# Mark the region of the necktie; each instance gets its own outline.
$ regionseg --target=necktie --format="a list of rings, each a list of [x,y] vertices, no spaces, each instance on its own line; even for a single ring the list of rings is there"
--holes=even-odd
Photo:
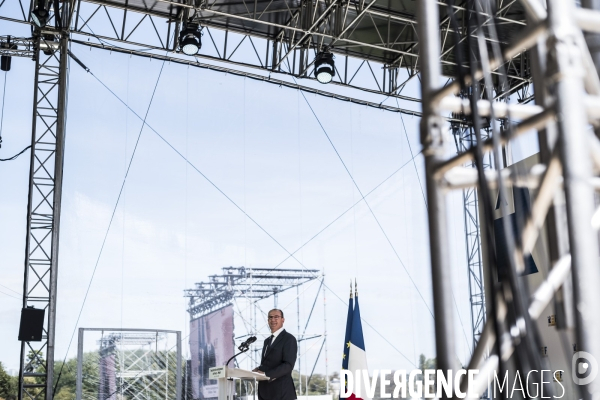
[[[263,354],[263,358],[265,356],[268,350],[268,349],[271,345],[274,338],[274,337],[275,336],[271,335],[265,345],[265,349]]]

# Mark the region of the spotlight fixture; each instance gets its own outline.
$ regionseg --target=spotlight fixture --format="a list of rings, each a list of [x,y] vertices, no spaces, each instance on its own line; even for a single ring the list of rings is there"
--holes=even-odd
[[[196,55],[201,47],[201,35],[198,29],[199,25],[195,23],[187,23],[184,28],[181,32],[179,38],[179,43],[180,47],[184,54],[189,55]]]
[[[38,28],[42,28],[46,26],[48,20],[49,14],[48,10],[45,7],[45,0],[39,0],[37,7],[31,14],[31,18],[33,22]]]
[[[314,73],[318,81],[323,84],[327,84],[332,80],[335,75],[334,59],[333,54],[326,51],[322,51],[317,54],[314,64],[315,64]]]
[[[41,40],[40,44],[40,48],[43,52],[44,54],[49,56],[53,54],[58,48],[58,42],[56,41],[56,37],[52,34],[45,34],[43,35],[42,36],[43,40]]]

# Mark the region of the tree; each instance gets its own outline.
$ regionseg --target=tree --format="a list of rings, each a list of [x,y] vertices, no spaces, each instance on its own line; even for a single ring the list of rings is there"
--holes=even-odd
[[[297,370],[292,371],[292,376],[298,395],[316,395],[325,394],[326,392],[327,383],[325,377],[321,374],[313,374],[310,378],[306,375],[299,375]],[[301,387],[302,391],[303,392],[299,393],[300,388],[299,379],[301,379]],[[306,389],[308,384],[308,390]]]
[[[46,364],[44,357],[44,355],[41,350],[36,351],[30,350],[27,356],[27,362],[25,365],[25,372],[41,372],[41,373],[45,372]]]
[[[17,398],[18,381],[18,377],[12,377],[8,374],[4,368],[3,364],[0,361],[0,399],[7,400],[13,400]]]
[[[436,365],[437,363],[436,358],[429,359],[423,354],[422,353],[419,357],[419,370],[420,368],[423,374],[425,370],[430,369],[434,370],[436,369]]]
[[[313,374],[308,383],[308,391],[309,395],[315,395],[326,394],[327,382],[324,376],[320,374]]]
[[[77,359],[73,358],[64,363],[61,361],[55,362],[54,367],[54,374],[55,380],[54,387],[54,398],[57,400],[69,400],[75,398],[76,386]]]

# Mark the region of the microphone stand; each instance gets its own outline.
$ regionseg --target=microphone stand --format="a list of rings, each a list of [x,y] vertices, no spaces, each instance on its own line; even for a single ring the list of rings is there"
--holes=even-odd
[[[242,350],[236,354],[229,359],[226,364],[226,367],[228,367],[228,364],[235,358],[239,355],[248,351],[249,349],[249,345],[244,345],[246,346],[240,345],[239,350]]]

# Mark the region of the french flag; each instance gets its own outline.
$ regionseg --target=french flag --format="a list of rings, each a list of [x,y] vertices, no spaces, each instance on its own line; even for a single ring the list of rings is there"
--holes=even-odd
[[[343,364],[343,368],[353,372],[360,370],[368,371],[366,354],[358,298],[357,290],[353,300],[351,295],[348,315],[345,344],[344,349],[344,360],[348,362]],[[356,392],[356,381],[355,384],[353,390],[347,399],[358,400],[372,400],[366,394],[364,388],[358,396]],[[355,381],[361,378],[363,377],[355,377]]]

